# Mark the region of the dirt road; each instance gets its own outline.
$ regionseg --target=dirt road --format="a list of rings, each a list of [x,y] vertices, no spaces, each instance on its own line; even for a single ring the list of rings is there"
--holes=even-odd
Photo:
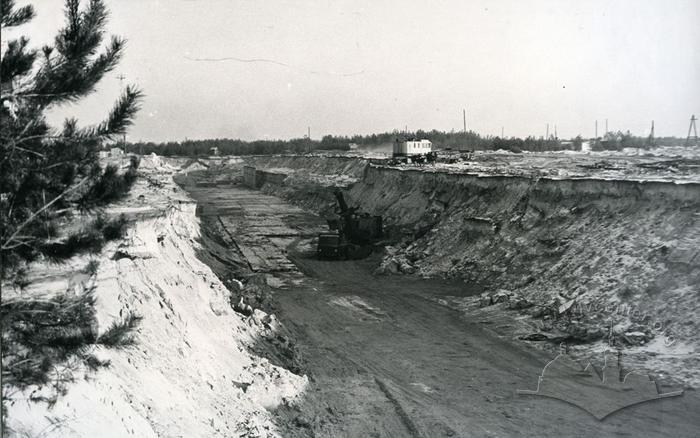
[[[535,389],[539,375],[552,356],[520,342],[499,336],[490,327],[509,324],[508,317],[489,321],[470,320],[461,313],[439,304],[438,299],[475,293],[478,288],[436,280],[426,280],[404,276],[372,276],[372,260],[335,262],[315,260],[302,252],[289,258],[304,275],[283,270],[271,272],[281,283],[274,292],[278,318],[293,332],[312,383],[300,406],[276,412],[279,423],[289,436],[398,436],[421,437],[454,436],[466,437],[509,436],[631,436],[696,437],[700,430],[700,400],[694,390],[686,390],[683,396],[653,401],[626,408],[601,421],[577,407],[558,400],[516,394],[517,389]],[[237,187],[190,191],[203,204],[226,201],[238,205],[222,223],[238,224],[238,232],[244,232],[246,219],[249,223],[275,218],[285,224],[285,240],[240,238],[258,258],[267,257],[277,260],[288,250],[295,254],[289,230],[299,229],[295,242],[308,240],[309,224],[320,224],[309,212],[306,222],[297,207],[287,206],[292,215],[285,213],[284,201]],[[563,381],[561,392],[577,391],[576,387]],[[261,204],[274,203],[274,208],[263,211]],[[230,229],[230,237],[237,240],[236,229]],[[257,241],[264,249],[253,248]],[[258,260],[259,267],[268,262]]]
[[[442,295],[454,296],[471,292],[460,285],[402,277],[374,277],[364,264],[355,262],[327,262],[296,258],[295,262],[312,278],[302,287],[281,291],[277,295],[281,320],[295,329],[314,380],[305,408],[309,417],[320,416],[313,425],[316,436],[597,436],[697,436],[700,424],[696,414],[700,405],[694,392],[688,392],[681,398],[655,401],[628,408],[600,421],[578,408],[558,400],[516,394],[516,389],[534,389],[543,366],[553,358],[547,354],[501,338],[487,328],[494,324],[505,324],[509,321],[468,321],[460,313],[436,303]]]

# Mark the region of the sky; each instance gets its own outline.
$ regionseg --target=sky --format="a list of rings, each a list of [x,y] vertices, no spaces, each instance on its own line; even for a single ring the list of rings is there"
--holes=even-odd
[[[597,119],[601,136],[607,119],[610,130],[629,130],[636,135],[646,135],[654,119],[657,135],[686,136],[691,113],[700,114],[700,2],[696,0],[434,0],[430,1],[356,0],[351,1],[283,0],[107,0],[111,15],[107,31],[129,40],[121,64],[100,83],[96,92],[78,103],[54,109],[49,119],[57,123],[67,116],[76,116],[83,126],[104,119],[123,86],[134,83],[146,93],[141,110],[127,137],[131,141],[159,141],[210,138],[285,139],[305,136],[309,127],[312,137],[376,133],[400,129],[462,130],[462,110],[467,109],[467,128],[485,135],[544,136],[547,124],[562,137],[593,136]],[[37,18],[13,32],[28,35],[37,47],[51,40],[63,22],[62,1],[34,0]]]

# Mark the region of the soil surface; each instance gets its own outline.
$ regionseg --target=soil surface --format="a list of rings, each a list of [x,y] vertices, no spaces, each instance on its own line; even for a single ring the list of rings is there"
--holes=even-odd
[[[377,258],[360,261],[315,261],[310,234],[324,227],[319,218],[283,201],[237,185],[213,187],[186,187],[208,215],[220,215],[226,234],[221,240],[231,241],[231,251],[252,255],[248,265],[256,272],[266,275],[273,290],[277,317],[294,336],[311,384],[300,404],[276,411],[279,425],[288,436],[400,436],[423,437],[454,436],[631,436],[655,436],[694,437],[700,429],[700,398],[694,390],[687,388],[682,396],[651,401],[622,409],[601,421],[580,408],[560,400],[516,393],[520,389],[534,390],[544,367],[554,356],[503,334],[513,317],[506,313],[488,320],[476,319],[440,304],[441,297],[464,296],[480,292],[477,286],[409,276],[373,276]],[[576,380],[560,379],[553,383],[560,394],[583,392]],[[274,224],[275,233],[265,234],[257,224]],[[660,387],[662,393],[680,388]],[[597,403],[594,396],[588,402]]]

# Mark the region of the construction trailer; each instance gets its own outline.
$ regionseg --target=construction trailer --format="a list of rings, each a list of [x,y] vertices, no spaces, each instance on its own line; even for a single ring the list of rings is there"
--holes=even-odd
[[[410,157],[414,156],[425,155],[432,152],[432,142],[426,139],[418,140],[406,140],[396,139],[393,145],[393,157]]]
[[[318,234],[317,256],[321,259],[330,259],[335,260],[360,258],[367,255],[371,252],[371,244],[383,235],[382,217],[359,212],[357,207],[348,207],[341,190],[334,191],[337,203],[334,216],[327,219],[329,231]]]
[[[415,139],[407,139],[397,138],[393,144],[392,157],[389,164],[406,164],[417,163],[415,164],[431,163],[435,161],[436,155],[434,151],[433,152],[432,142],[426,139],[417,140]]]

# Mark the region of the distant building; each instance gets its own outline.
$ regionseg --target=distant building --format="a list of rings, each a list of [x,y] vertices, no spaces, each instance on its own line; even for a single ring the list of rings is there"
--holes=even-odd
[[[111,148],[109,155],[112,157],[119,157],[123,155],[124,155],[124,151],[122,149],[118,148]]]
[[[428,153],[432,151],[432,142],[423,138],[422,140],[404,140],[406,141],[398,140],[393,144],[393,156],[402,156],[423,155]]]
[[[110,151],[102,150],[98,152],[98,157],[101,159],[108,158],[110,155]]]
[[[210,150],[210,154],[213,156],[217,156],[219,155],[219,151],[218,147],[211,147]]]
[[[358,149],[358,144],[356,143],[349,143],[349,149],[352,150]]]

